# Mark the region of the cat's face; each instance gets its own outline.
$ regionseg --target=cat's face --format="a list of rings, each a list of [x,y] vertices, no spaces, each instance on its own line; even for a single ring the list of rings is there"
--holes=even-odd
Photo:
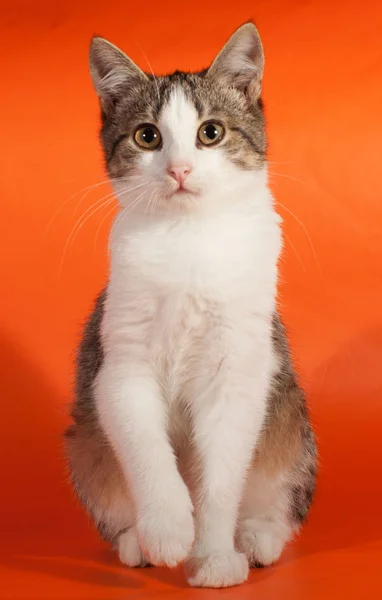
[[[199,74],[176,73],[163,77],[156,77],[145,74],[122,52],[101,38],[95,38],[92,43],[90,56],[92,77],[101,103],[103,125],[101,135],[107,167],[120,200],[125,206],[134,205],[144,210],[172,210],[176,207],[186,210],[201,209],[232,201],[239,187],[253,186],[258,173],[264,165],[265,143],[264,122],[260,98],[263,57],[261,43],[255,27],[247,23],[234,34],[207,71]]]

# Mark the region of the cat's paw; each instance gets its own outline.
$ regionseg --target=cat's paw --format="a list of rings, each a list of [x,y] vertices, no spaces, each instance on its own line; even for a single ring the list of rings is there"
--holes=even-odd
[[[149,565],[148,561],[141,550],[136,529],[135,527],[130,527],[128,530],[121,534],[118,540],[117,545],[120,561],[128,567],[145,567]]]
[[[169,493],[167,499],[160,505],[138,516],[137,525],[140,544],[150,563],[156,566],[163,566],[174,567],[185,560],[191,550],[195,535],[191,501],[186,486],[183,494],[178,492],[174,494]]]
[[[244,554],[233,551],[228,553],[214,554],[204,557],[192,557],[187,560],[185,566],[185,570],[188,583],[193,587],[223,588],[238,585],[242,583],[247,579],[249,570],[247,558]]]
[[[259,531],[257,532],[250,529],[243,529],[238,532],[236,540],[237,548],[247,556],[250,567],[263,567],[271,565],[279,559],[285,544],[285,537],[278,536],[276,533],[272,532]]]

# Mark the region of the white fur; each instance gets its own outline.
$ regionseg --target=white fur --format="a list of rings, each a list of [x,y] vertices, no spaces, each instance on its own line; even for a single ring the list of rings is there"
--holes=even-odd
[[[244,490],[236,536],[237,545],[240,550],[245,553],[252,565],[259,564],[266,566],[275,562],[279,557],[286,542],[291,538],[293,531],[289,521],[290,499],[288,495],[288,474],[280,473],[273,476],[258,469],[250,471]]]
[[[163,111],[159,124],[163,139],[162,152],[142,153],[139,177],[148,187],[155,183],[155,192],[161,201],[156,212],[146,212],[138,207],[122,216],[111,240],[111,270],[103,324],[104,364],[96,383],[97,405],[101,422],[118,456],[129,483],[134,502],[139,542],[150,563],[173,566],[186,559],[190,582],[194,585],[230,585],[244,581],[248,571],[247,558],[234,550],[234,534],[243,488],[253,449],[264,421],[266,397],[274,364],[271,342],[271,317],[275,309],[277,262],[280,250],[279,220],[274,211],[264,172],[242,172],[230,162],[221,148],[199,150],[195,143],[199,123],[196,110],[178,89]],[[166,173],[168,165],[187,163],[193,169],[186,182],[196,194],[180,198],[167,196],[175,184]],[[136,563],[141,558],[129,533],[121,550],[121,559],[126,545]],[[194,470],[181,467],[191,458]],[[138,189],[130,198],[130,204],[140,195]],[[174,451],[175,446],[179,459],[179,470]],[[190,484],[186,486],[178,469]]]
[[[124,532],[120,536],[118,540],[118,545],[119,557],[122,563],[129,567],[140,567],[147,566],[148,562],[143,554],[139,544],[137,531],[135,526],[131,526]]]

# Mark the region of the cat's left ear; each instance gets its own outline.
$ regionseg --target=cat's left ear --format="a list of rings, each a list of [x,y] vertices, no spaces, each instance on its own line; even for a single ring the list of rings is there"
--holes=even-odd
[[[246,23],[236,30],[215,59],[207,72],[206,77],[210,79],[218,79],[226,85],[236,88],[246,93],[251,101],[257,100],[261,93],[262,79],[264,67],[264,55],[261,40],[257,29],[253,23]]]

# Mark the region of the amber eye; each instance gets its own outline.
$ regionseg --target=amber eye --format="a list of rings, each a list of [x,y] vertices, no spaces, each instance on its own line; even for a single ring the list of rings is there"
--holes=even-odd
[[[204,145],[209,146],[219,143],[223,139],[225,131],[223,125],[217,122],[209,121],[201,125],[198,131],[198,138],[200,142]]]
[[[138,128],[135,133],[134,138],[137,145],[144,149],[149,150],[153,150],[157,149],[161,142],[161,135],[158,129],[153,125],[143,125]]]

